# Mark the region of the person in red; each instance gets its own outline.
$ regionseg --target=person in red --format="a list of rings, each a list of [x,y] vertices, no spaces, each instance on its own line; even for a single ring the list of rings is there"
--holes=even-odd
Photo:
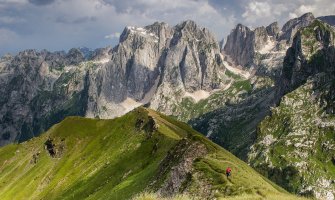
[[[231,169],[232,168],[228,167],[227,166],[226,173],[227,179],[230,175],[231,177]]]

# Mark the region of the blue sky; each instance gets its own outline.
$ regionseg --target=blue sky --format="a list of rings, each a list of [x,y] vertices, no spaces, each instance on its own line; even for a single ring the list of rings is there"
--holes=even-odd
[[[260,0],[0,0],[0,55],[8,52],[13,53],[26,49],[67,50],[72,47],[79,47],[83,46],[94,48],[117,44],[119,35],[126,25],[143,26],[151,24],[157,21],[163,21],[168,23],[172,26],[185,20],[190,19],[195,21],[200,25],[209,28],[216,36],[218,40],[226,36],[237,23],[241,23],[250,27],[265,26],[277,20],[281,25],[289,19],[303,14],[307,12],[313,12],[315,16],[335,15],[335,5],[333,0],[298,0],[294,1],[282,0],[272,0],[268,1]]]

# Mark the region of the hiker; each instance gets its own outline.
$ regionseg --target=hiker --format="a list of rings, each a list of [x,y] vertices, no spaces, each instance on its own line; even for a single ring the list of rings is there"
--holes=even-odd
[[[230,175],[231,177],[231,169],[232,168],[228,167],[227,166],[226,173],[227,179]]]

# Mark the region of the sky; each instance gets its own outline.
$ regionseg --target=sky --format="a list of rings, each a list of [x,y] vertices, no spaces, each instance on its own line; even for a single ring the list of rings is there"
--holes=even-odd
[[[239,23],[243,24],[252,28],[260,26],[265,26],[275,21],[282,25],[288,20],[301,15],[307,12],[311,12],[316,16],[335,15],[335,5],[334,0],[240,0],[0,0],[0,55],[8,53],[14,54],[25,49],[35,49],[39,50],[46,49],[52,51],[67,50],[73,47],[88,47],[93,49],[117,44],[119,37],[125,26],[142,26],[149,25],[157,21],[166,22],[172,26],[187,20],[193,20],[203,27],[207,27],[220,40],[228,35],[231,30]]]

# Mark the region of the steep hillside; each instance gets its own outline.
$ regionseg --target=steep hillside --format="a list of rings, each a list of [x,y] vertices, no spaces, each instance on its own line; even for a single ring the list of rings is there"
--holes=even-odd
[[[288,51],[284,63],[283,73],[277,84],[279,84],[279,92],[286,94],[280,101],[279,106],[271,110],[271,115],[267,117],[259,124],[256,144],[252,148],[249,154],[249,161],[253,167],[268,177],[288,190],[292,192],[314,196],[320,199],[334,199],[335,187],[334,188],[335,166],[335,122],[334,117],[335,112],[334,101],[335,97],[334,93],[335,83],[335,51],[334,47],[335,43],[335,32],[333,28],[319,20],[315,20],[311,25],[300,30],[294,39],[292,47]]]
[[[335,175],[335,131],[334,129],[335,123],[333,114],[327,114],[325,110],[327,105],[323,101],[319,99],[318,94],[328,92],[334,89],[334,85],[327,83],[317,87],[316,88],[312,80],[285,96],[278,107],[272,109],[272,115],[265,118],[259,126],[257,143],[253,146],[249,156],[249,162],[260,172],[285,188],[291,192],[315,196],[320,199],[334,199],[335,188],[333,182]]]
[[[139,108],[122,117],[111,120],[88,119],[77,117],[69,117],[60,123],[55,125],[48,131],[40,136],[19,144],[13,144],[0,148],[0,193],[1,199],[127,199],[143,191],[154,192],[162,196],[172,196],[182,192],[190,196],[194,195],[206,200],[215,197],[244,198],[284,198],[291,199],[295,198],[257,173],[247,165],[228,152],[208,140],[185,124],[174,120],[150,110]],[[232,178],[227,179],[224,173],[227,166],[232,166],[233,172]]]

